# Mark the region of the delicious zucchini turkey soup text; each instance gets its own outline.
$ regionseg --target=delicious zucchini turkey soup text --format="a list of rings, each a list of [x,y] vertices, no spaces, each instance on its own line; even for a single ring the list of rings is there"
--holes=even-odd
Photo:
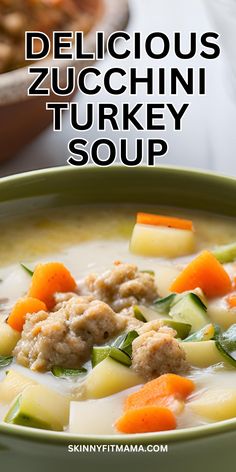
[[[95,207],[89,211],[82,207],[75,210],[59,211],[33,217],[23,243],[19,220],[11,222],[1,236],[1,248],[14,237],[14,249],[7,259],[1,258],[0,279],[1,315],[0,330],[0,414],[2,423],[81,434],[129,434],[166,431],[191,427],[236,417],[236,242],[235,221],[204,215],[150,208],[145,212],[136,212],[135,208]]]
[[[76,136],[68,142],[69,157],[67,161],[71,166],[84,166],[91,162],[98,166],[109,166],[119,160],[123,165],[132,167],[140,165],[145,161],[148,166],[155,166],[158,158],[166,155],[169,148],[165,135],[169,126],[176,131],[181,131],[185,117],[191,105],[188,97],[196,94],[203,97],[207,92],[207,61],[216,59],[220,56],[219,33],[212,31],[203,33],[189,32],[187,51],[183,44],[183,33],[175,32],[169,37],[165,32],[154,31],[145,36],[140,32],[129,33],[125,31],[115,31],[107,38],[103,31],[94,32],[94,51],[86,50],[86,37],[83,31],[66,31],[55,31],[51,37],[44,32],[34,31],[26,31],[26,61],[37,61],[47,58],[49,54],[58,61],[85,61],[88,66],[78,70],[71,64],[65,69],[57,66],[38,63],[29,67],[28,72],[33,78],[28,90],[28,95],[50,97],[51,91],[58,97],[64,97],[63,101],[48,101],[45,108],[52,112],[53,130],[59,132],[63,130],[62,110],[68,110],[70,123],[72,130],[85,132],[97,125],[97,132],[110,130],[117,132],[133,129],[141,131],[155,131],[155,135],[146,138],[140,134],[131,152],[127,137],[121,137],[118,145],[106,137],[101,137],[90,143],[83,137]],[[178,59],[191,59],[199,55],[203,67],[188,67],[184,73],[177,67],[166,68],[162,61],[171,53]],[[125,99],[119,108],[113,100],[113,96],[139,96],[140,90],[145,90],[146,95],[154,98],[154,102],[146,103],[137,102],[130,105]],[[80,123],[81,104],[65,102],[65,97],[77,91],[89,97],[84,103],[84,120]],[[138,63],[148,58],[156,61],[158,67],[142,69],[141,75],[136,67],[129,67],[127,60],[132,57]],[[114,65],[104,72],[93,65],[94,60],[104,60],[105,50],[112,59]],[[157,102],[156,97],[175,96],[181,93],[187,100],[177,106],[173,103]],[[99,94],[104,89],[110,101],[96,104],[91,98]],[[163,135],[157,136],[156,131],[162,131]]]

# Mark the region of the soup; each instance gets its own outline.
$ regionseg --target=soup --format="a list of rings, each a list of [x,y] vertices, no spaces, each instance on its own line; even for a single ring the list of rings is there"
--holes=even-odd
[[[210,215],[167,208],[145,207],[145,213],[140,213],[137,207],[124,206],[99,206],[53,209],[38,213],[3,221],[0,239],[0,310],[0,413],[2,422],[16,425],[89,435],[96,434],[130,434],[187,428],[236,417],[236,293],[234,287],[236,275],[236,229],[234,220]]]

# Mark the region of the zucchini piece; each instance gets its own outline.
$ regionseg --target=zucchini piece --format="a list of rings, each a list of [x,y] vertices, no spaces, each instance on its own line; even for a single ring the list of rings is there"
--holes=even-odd
[[[104,346],[102,347],[94,347],[92,353],[92,357],[91,359],[93,368],[109,356],[113,359],[120,363],[124,365],[130,366],[131,364],[131,360],[130,356],[120,349],[116,347],[112,346]]]
[[[162,315],[157,311],[151,307],[149,307],[142,305],[135,305],[133,308],[134,312],[134,316],[139,320],[144,322],[151,321],[159,319],[163,319],[163,315]]]
[[[138,335],[137,331],[133,330],[132,330],[127,333],[128,332],[126,332],[116,338],[114,342],[113,340],[112,346],[116,347],[120,349],[130,356],[131,356],[132,352],[132,343],[135,338],[139,336]]]
[[[10,356],[21,336],[21,333],[17,331],[12,328],[5,322],[0,322],[0,355],[3,356]]]
[[[93,370],[89,374],[86,379],[83,385],[85,389],[85,394],[86,398],[100,398],[108,396],[142,383],[143,383],[143,379],[130,368],[120,363],[108,356],[108,357],[95,366]]]
[[[133,306],[134,317],[138,320],[144,322],[146,322],[147,321],[142,312],[142,311],[139,306],[135,305],[137,306]]]
[[[212,252],[221,264],[233,262],[236,258],[236,242],[221,246],[215,248]]]
[[[169,295],[168,296],[155,301],[154,304],[154,306],[158,313],[166,315],[168,315],[172,304],[173,304],[175,299],[176,299],[176,294],[173,293]]]
[[[195,239],[193,231],[189,230],[150,225],[140,224],[135,224],[132,235],[130,245],[130,252],[144,256],[173,258],[190,254],[194,252],[195,248]]]
[[[219,334],[216,338],[216,346],[219,351],[228,362],[235,367],[236,367],[236,324],[233,324],[228,330],[224,332]]]
[[[129,366],[131,365],[131,359],[129,355],[125,352],[119,348],[113,347],[113,345],[110,349],[109,356],[110,357],[116,361],[119,362],[124,365]]]
[[[117,347],[126,354],[130,357],[132,356],[132,342],[139,336],[137,332],[138,331],[133,330],[129,332],[128,332],[124,339],[122,341]]]
[[[4,419],[6,423],[50,430],[62,431],[69,421],[69,409],[70,399],[41,385],[34,385],[25,389],[12,404]]]
[[[186,323],[174,320],[170,318],[163,318],[159,313],[152,309],[147,307],[137,306],[135,306],[134,309],[135,316],[136,318],[136,313],[138,313],[138,319],[139,319],[146,322],[148,321],[159,320],[163,322],[163,325],[169,326],[177,332],[177,337],[181,339],[185,339],[189,334],[191,329],[191,325],[188,323]]]
[[[191,333],[197,331],[207,324],[209,320],[206,314],[206,307],[199,297],[193,293],[187,293],[179,299],[170,309],[169,316],[173,318],[178,321],[185,322],[191,324],[192,328],[191,329]]]
[[[186,355],[186,359],[191,366],[202,368],[207,367],[220,363],[224,363],[226,360],[219,351],[216,346],[216,343],[213,339],[208,341],[196,342],[181,342],[181,346],[184,350]]]
[[[30,387],[28,386],[36,385],[36,382],[29,377],[27,377],[12,369],[10,369],[6,375],[3,381],[0,382],[0,402],[3,403],[10,404],[19,394],[23,392],[25,388]]]
[[[109,356],[110,350],[111,349],[110,346],[95,346],[94,348],[93,346],[91,358],[92,366],[93,368],[98,364],[104,360],[105,358]]]
[[[194,333],[187,337],[184,341],[185,342],[196,342],[207,341],[213,339],[215,335],[216,331],[215,332],[215,327],[214,325],[210,323]]]
[[[183,340],[188,336],[191,330],[191,324],[173,320],[169,319],[163,319],[163,324],[173,329],[177,332],[177,338],[179,338]]]
[[[236,389],[225,389],[219,388],[217,389],[210,389],[204,392],[201,392],[201,396],[190,402],[188,405],[194,413],[214,421],[220,421],[236,417]]]
[[[92,366],[94,367],[99,363],[109,356],[122,364],[129,366],[131,365],[132,347],[132,343],[135,338],[138,337],[138,333],[134,330],[131,331],[120,336],[115,340],[111,346],[105,346],[97,347],[99,346],[93,348],[91,362],[92,360]]]
[[[19,395],[9,410],[4,418],[4,422],[16,425],[24,426],[41,429],[51,430],[50,424],[28,413],[28,408],[24,406],[24,400],[21,395]],[[23,400],[23,404],[22,405],[22,400]]]

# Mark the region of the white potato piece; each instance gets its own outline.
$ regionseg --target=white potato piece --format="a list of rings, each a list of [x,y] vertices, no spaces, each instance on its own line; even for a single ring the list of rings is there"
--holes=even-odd
[[[213,389],[201,393],[201,396],[195,400],[191,401],[188,405],[194,413],[214,421],[219,421],[228,419],[236,417],[236,389]]]
[[[228,329],[231,325],[236,323],[236,309],[229,309],[225,300],[219,299],[211,301],[208,304],[207,312],[209,317],[213,323],[219,324],[224,330]]]
[[[21,336],[21,333],[20,333],[12,328],[11,328],[5,321],[0,323],[0,355],[5,356],[11,355],[13,350]]]
[[[155,278],[156,284],[158,288],[158,292],[160,297],[164,297],[170,294],[171,293],[169,289],[172,283],[176,278],[179,275],[180,271],[177,267],[169,265],[170,266],[164,265],[166,266],[159,265],[161,266],[158,265],[155,271]]]
[[[193,231],[159,226],[150,225],[136,224],[134,227],[130,244],[130,249],[134,254],[138,254],[143,256],[175,258],[193,253],[195,248],[195,239]]]
[[[128,393],[122,392],[105,398],[93,400],[79,401],[72,401],[70,405],[70,413],[69,430],[71,433],[84,434],[114,434],[114,428],[113,426],[116,420],[120,417],[122,413],[123,401],[124,397],[128,395]]]
[[[224,362],[224,359],[221,354],[218,350],[216,346],[215,341],[209,340],[210,341],[190,342],[181,342],[181,346],[184,350],[186,354],[186,358],[190,365],[201,368],[207,367],[213,365]]]
[[[85,398],[100,398],[108,396],[131,387],[142,383],[142,379],[131,369],[114,360],[109,357],[107,357],[94,368],[92,369],[84,383],[85,391]]]
[[[23,392],[25,388],[32,385],[36,385],[36,382],[30,378],[21,374],[15,370],[11,369],[11,371],[10,369],[2,382],[0,382],[0,403],[5,403],[10,404],[19,394]]]

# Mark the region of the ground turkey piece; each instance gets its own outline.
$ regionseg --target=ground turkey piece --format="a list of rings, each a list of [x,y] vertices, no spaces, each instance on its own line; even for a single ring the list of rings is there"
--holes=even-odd
[[[50,370],[54,366],[58,366],[68,368],[78,368],[89,358],[93,344],[102,344],[110,338],[116,335],[125,328],[125,320],[120,316],[114,313],[112,309],[106,304],[91,297],[74,297],[64,303],[62,308],[55,312],[48,313],[44,311],[27,315],[21,338],[17,344],[14,352],[17,362],[33,370],[44,371]]]
[[[171,329],[163,326],[157,331],[152,330],[144,332],[132,342],[132,368],[147,381],[166,373],[180,373],[184,372],[188,369],[188,365],[185,359],[185,353],[178,342],[172,335],[176,333]]]
[[[84,285],[88,292],[92,294],[96,298],[108,303],[115,312],[119,312],[132,306],[138,303],[144,304],[153,302],[157,297],[157,290],[154,276],[146,272],[140,272],[135,264],[123,263],[116,263],[112,269],[99,276],[92,274],[89,275],[85,278]]]

